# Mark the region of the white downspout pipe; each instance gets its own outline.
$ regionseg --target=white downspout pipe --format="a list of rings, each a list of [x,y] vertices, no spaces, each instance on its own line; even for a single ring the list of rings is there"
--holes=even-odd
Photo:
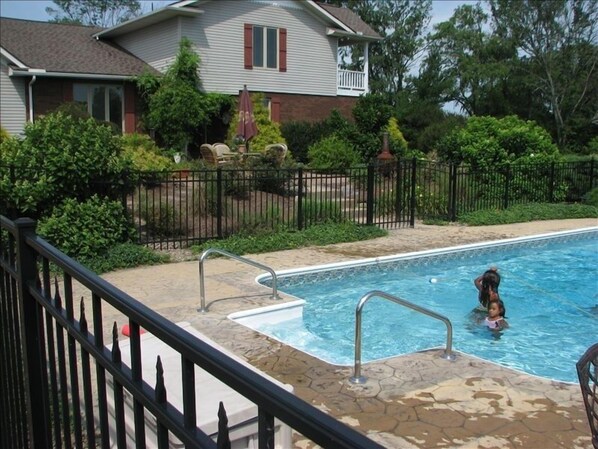
[[[365,41],[364,46],[364,66],[365,76],[364,83],[365,93],[369,93],[369,43]]]
[[[34,120],[33,101],[33,85],[36,81],[36,76],[34,75],[29,83],[29,120],[32,124]]]

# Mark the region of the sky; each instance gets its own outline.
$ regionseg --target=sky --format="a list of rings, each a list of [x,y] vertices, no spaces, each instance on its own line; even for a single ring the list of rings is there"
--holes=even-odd
[[[51,17],[45,11],[46,7],[56,7],[52,1],[38,0],[0,0],[0,16],[23,19],[41,21],[48,21]],[[433,0],[432,24],[444,21],[450,18],[454,9],[459,5],[466,3],[474,4],[476,1],[464,0]],[[154,9],[162,7],[172,3],[172,1],[150,0],[141,0],[143,11],[148,12],[152,10],[152,4]],[[229,0],[232,1],[240,1],[238,0]]]

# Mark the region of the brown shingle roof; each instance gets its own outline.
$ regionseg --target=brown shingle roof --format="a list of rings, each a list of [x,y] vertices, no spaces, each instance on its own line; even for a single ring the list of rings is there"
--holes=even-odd
[[[92,35],[102,30],[101,28],[76,25],[60,24],[5,18],[0,18],[0,46],[30,68],[44,69],[48,72],[57,72],[104,75],[119,75],[124,76],[139,75],[145,70],[152,70],[149,65],[120,47],[105,41],[96,40]]]
[[[354,32],[362,34],[363,36],[381,39],[381,36],[375,31],[356,14],[351,10],[347,8],[338,7],[322,3],[317,3],[317,5],[352,29]]]

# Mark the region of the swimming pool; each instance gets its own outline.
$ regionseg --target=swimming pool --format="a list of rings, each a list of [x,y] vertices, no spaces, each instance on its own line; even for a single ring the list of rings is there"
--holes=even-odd
[[[453,324],[453,344],[455,349],[536,375],[571,382],[576,382],[575,363],[584,351],[598,339],[598,228],[493,242],[438,250],[281,272],[278,289],[306,301],[289,306],[269,308],[269,312],[257,311],[231,316],[236,320],[276,339],[333,364],[353,365],[355,308],[359,299],[371,290],[381,290],[447,316]],[[446,330],[442,323],[385,300],[374,298],[364,308],[362,321],[363,325],[362,358],[366,362],[445,345]],[[472,280],[490,265],[498,265],[502,278],[500,291],[507,308],[507,319],[511,327],[502,333],[492,332],[479,323],[480,314],[472,311],[477,303],[477,293]],[[261,277],[261,283],[267,283],[267,277]]]

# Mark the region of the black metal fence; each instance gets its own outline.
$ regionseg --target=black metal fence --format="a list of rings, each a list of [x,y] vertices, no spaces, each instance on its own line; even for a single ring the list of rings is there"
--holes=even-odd
[[[127,208],[139,232],[139,242],[160,247],[168,245],[183,246],[211,239],[219,239],[238,232],[280,228],[302,229],[321,222],[349,220],[358,223],[390,228],[413,226],[416,219],[455,221],[460,214],[486,209],[504,209],[512,205],[533,202],[577,202],[596,185],[594,161],[507,165],[482,170],[469,167],[412,159],[348,169],[340,173],[331,171],[306,169],[252,169],[222,168],[189,172],[182,177],[177,173],[164,174],[144,173],[132,194],[127,197]]]
[[[596,172],[594,159],[576,162],[508,164],[485,169],[414,159],[397,161],[382,165],[371,165],[347,169],[341,172],[308,169],[229,167],[189,171],[131,173],[119,186],[96,183],[93,190],[122,201],[138,232],[139,243],[151,245],[158,248],[186,246],[212,239],[220,239],[236,233],[283,229],[299,230],[326,221],[349,221],[388,228],[414,226],[415,220],[455,220],[464,213],[487,209],[501,210],[515,204],[535,202],[577,202],[596,185]],[[28,176],[12,168],[13,181]],[[128,186],[129,194],[123,194],[123,186]],[[3,210],[11,210],[9,200]]]
[[[69,258],[35,234],[35,222],[29,219],[10,220],[0,215],[0,411],[0,447],[13,449],[82,448],[123,448],[133,441],[136,448],[154,447],[167,448],[173,436],[187,448],[230,447],[224,410],[209,411],[220,418],[217,436],[208,434],[197,425],[197,415],[203,404],[196,401],[196,370],[206,371],[255,404],[260,449],[273,447],[276,442],[274,419],[278,419],[321,446],[331,448],[382,448],[378,444],[308,404],[251,369],[183,330]],[[145,377],[141,346],[141,327],[164,343],[180,356],[181,372],[179,382],[184,403],[180,409],[168,401],[160,357],[156,362],[155,376]],[[129,345],[120,345],[114,316],[126,319],[130,329]]]

